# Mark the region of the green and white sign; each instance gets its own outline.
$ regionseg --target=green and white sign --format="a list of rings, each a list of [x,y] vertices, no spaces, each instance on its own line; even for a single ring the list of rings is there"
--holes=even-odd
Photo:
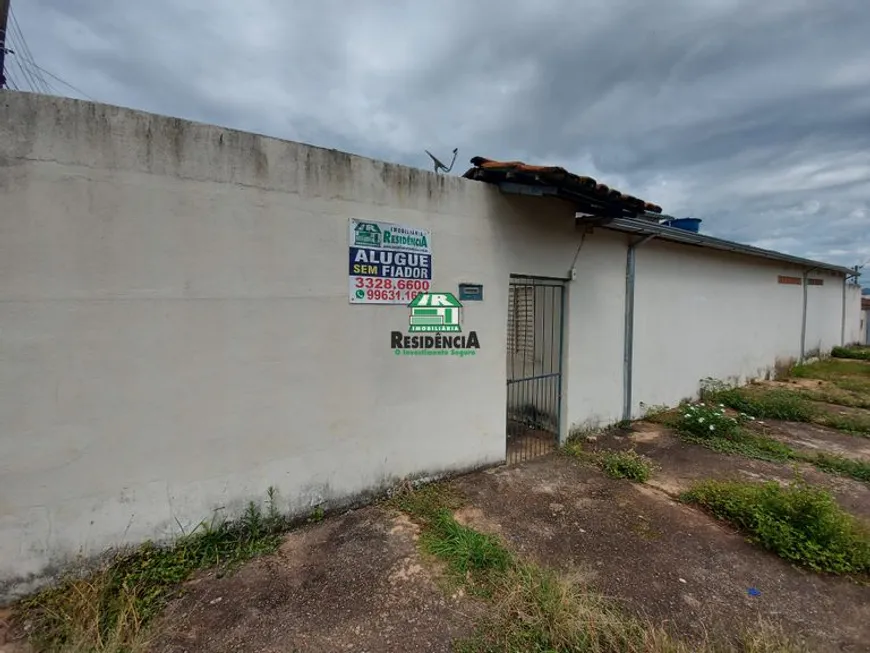
[[[420,293],[410,303],[410,321],[409,332],[461,332],[461,318],[460,313],[462,305],[452,293]]]
[[[419,294],[429,290],[432,276],[431,233],[427,230],[396,224],[352,219],[350,223],[349,242],[349,303],[372,304],[406,304]]]
[[[396,331],[391,332],[391,347],[396,355],[416,356],[423,355],[458,356],[463,357],[475,355],[480,347],[479,339],[476,331],[470,331],[463,335],[461,326],[462,305],[452,293],[420,293],[408,305],[410,311],[408,331],[409,335]]]

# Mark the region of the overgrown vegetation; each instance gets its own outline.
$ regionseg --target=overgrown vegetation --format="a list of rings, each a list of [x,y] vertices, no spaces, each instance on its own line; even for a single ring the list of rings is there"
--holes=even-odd
[[[798,651],[782,633],[765,626],[753,633],[741,636],[737,642],[687,643],[675,639],[661,627],[626,615],[613,604],[553,571],[521,560],[506,548],[497,537],[479,532],[456,521],[452,512],[462,504],[460,498],[444,486],[432,485],[402,493],[391,500],[392,505],[406,513],[422,527],[421,544],[425,551],[446,563],[452,577],[476,594],[488,598],[489,608],[472,636],[455,644],[454,649],[462,653],[669,653],[703,653],[724,652],[766,653]]]
[[[815,395],[810,391],[757,385],[735,388],[707,385],[702,390],[702,398],[706,401],[730,408],[744,415],[762,419],[774,419],[786,421],[814,423],[850,433],[870,436],[870,416],[859,412],[843,414],[826,410],[813,400],[824,398]],[[864,405],[868,402],[866,397],[860,396],[850,403]],[[835,403],[839,403],[836,397],[828,396]]]
[[[835,347],[832,349],[831,356],[835,358],[852,359],[870,361],[870,347],[862,346],[849,346],[847,347]]]
[[[220,520],[201,524],[192,532],[165,546],[148,543],[113,556],[98,569],[86,575],[75,576],[22,602],[15,618],[28,623],[31,643],[36,651],[72,653],[133,653],[146,647],[146,626],[162,609],[174,590],[196,570],[219,565],[231,567],[261,554],[273,551],[290,523],[277,509],[274,490],[270,489],[266,512],[252,502],[241,518],[235,521]]]
[[[800,422],[811,422],[817,413],[811,402],[797,393],[785,388],[765,388],[748,386],[739,388],[713,389],[705,388],[702,393],[702,398],[709,402],[717,403],[749,416],[761,419],[773,419]]]
[[[596,463],[609,477],[626,479],[642,483],[649,479],[653,470],[653,466],[651,460],[633,450],[613,451],[600,452],[596,457]]]
[[[724,406],[713,406],[704,403],[684,406],[679,415],[673,422],[673,426],[684,440],[718,452],[778,463],[801,462],[811,464],[822,471],[870,483],[870,462],[852,459],[827,453],[800,451],[770,437],[747,429],[746,425],[754,421],[752,417],[744,414],[729,416]]]
[[[696,485],[682,496],[685,501],[696,504],[748,534],[752,540],[787,560],[814,570],[842,574],[865,574],[870,572],[870,533],[865,525],[839,507],[829,492],[798,480],[785,488],[776,482],[756,483],[729,481],[705,481]]]
[[[651,459],[638,453],[634,449],[624,450],[588,451],[583,449],[581,441],[577,439],[573,439],[566,444],[565,449],[567,453],[581,460],[594,464],[612,478],[625,479],[642,483],[648,481],[654,470],[654,465]]]

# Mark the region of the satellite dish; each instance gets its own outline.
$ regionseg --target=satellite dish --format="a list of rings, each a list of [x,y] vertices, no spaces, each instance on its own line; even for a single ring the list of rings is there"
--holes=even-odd
[[[429,151],[425,150],[426,154],[432,159],[434,166],[434,172],[437,173],[442,172],[448,173],[451,171],[456,159],[458,151],[458,148],[454,148],[452,153],[453,157],[451,163],[449,167],[445,165],[433,154]]]

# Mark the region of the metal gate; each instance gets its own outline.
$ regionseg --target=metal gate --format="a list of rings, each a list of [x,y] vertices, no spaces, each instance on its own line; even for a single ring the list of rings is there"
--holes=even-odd
[[[507,463],[518,462],[554,451],[558,443],[561,419],[563,327],[565,287],[564,280],[536,277],[524,277],[512,275],[509,288],[507,350]]]

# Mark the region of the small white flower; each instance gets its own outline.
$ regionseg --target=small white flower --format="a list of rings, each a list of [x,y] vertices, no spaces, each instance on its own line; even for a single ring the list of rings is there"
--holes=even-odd
[[[756,418],[751,416],[748,418],[752,421],[755,421]]]
[[[713,424],[709,425],[709,431],[714,431],[715,429],[714,425]]]
[[[720,408],[725,408],[725,405],[721,403],[719,405]]]
[[[704,417],[700,417],[698,421],[699,423],[703,423],[705,420],[705,418]]]

